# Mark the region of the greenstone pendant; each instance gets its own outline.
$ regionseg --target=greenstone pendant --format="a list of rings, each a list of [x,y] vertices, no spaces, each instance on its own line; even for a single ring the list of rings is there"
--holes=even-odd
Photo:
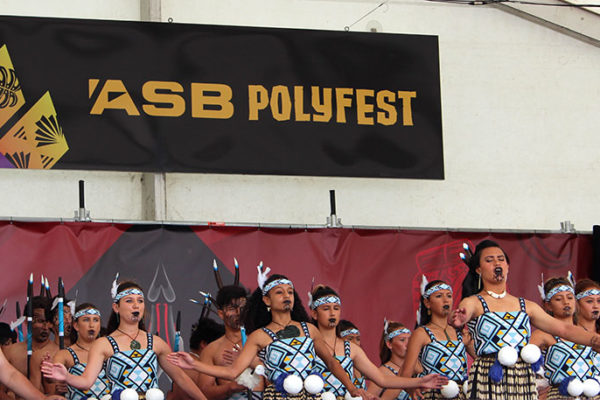
[[[130,349],[133,350],[139,350],[141,348],[141,344],[136,340],[132,340],[130,343]]]

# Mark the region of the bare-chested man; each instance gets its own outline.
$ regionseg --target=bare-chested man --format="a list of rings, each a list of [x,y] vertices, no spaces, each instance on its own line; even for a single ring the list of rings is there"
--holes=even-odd
[[[207,318],[201,318],[192,328],[192,333],[189,342],[190,350],[190,354],[199,359],[203,350],[212,342],[221,337],[225,332],[225,328],[211,319]],[[167,394],[167,400],[190,400],[190,397],[175,383],[173,383],[172,391]],[[200,373],[194,370],[183,370],[192,380],[198,387],[200,385],[199,380]]]
[[[207,346],[200,356],[200,361],[214,365],[231,365],[236,358],[242,346],[242,341],[240,329],[241,319],[241,310],[246,303],[247,293],[243,287],[235,285],[221,287],[217,295],[216,302],[219,317],[223,320],[225,328],[225,334]],[[200,388],[209,400],[224,400],[228,399],[235,400],[248,399],[248,389],[232,381],[218,379],[201,373],[199,377]],[[263,389],[262,383],[253,389],[253,397],[259,397]],[[258,359],[253,363],[253,367],[259,363]]]
[[[60,349],[59,344],[59,338],[58,329],[59,325],[58,318],[58,305],[51,309],[50,313],[52,323],[51,328],[54,338],[44,349],[44,351],[36,352],[32,355],[31,366],[30,380],[35,387],[41,390],[45,393],[49,393],[49,386],[47,386],[47,382],[42,380],[42,376],[40,368],[43,360],[46,359],[51,360]],[[66,303],[70,300],[65,299],[63,306],[64,332],[64,340],[65,348],[71,345],[72,317],[70,308]],[[52,300],[55,301],[56,297]]]

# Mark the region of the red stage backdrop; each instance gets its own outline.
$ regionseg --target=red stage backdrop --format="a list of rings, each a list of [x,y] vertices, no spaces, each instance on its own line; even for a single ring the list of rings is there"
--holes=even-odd
[[[54,294],[58,277],[63,277],[70,299],[78,292],[77,302],[93,302],[101,309],[105,323],[110,310],[110,286],[116,272],[120,272],[122,279],[133,278],[146,289],[147,326],[172,344],[174,314],[182,310],[182,333],[187,346],[191,326],[199,316],[200,308],[188,300],[199,299],[198,289],[217,294],[211,265],[215,258],[221,267],[225,285],[233,281],[233,257],[240,262],[241,282],[250,290],[256,289],[256,266],[261,260],[275,272],[288,275],[305,304],[313,276],[316,283],[327,284],[338,290],[342,299],[342,317],[354,321],[362,332],[363,346],[374,362],[378,363],[378,346],[384,318],[400,321],[413,328],[418,301],[418,283],[422,273],[429,279],[441,278],[452,284],[458,303],[461,283],[466,271],[458,255],[464,242],[474,245],[486,237],[497,241],[510,256],[509,291],[516,295],[539,301],[537,289],[541,273],[548,277],[566,274],[570,268],[578,279],[589,276],[592,258],[591,235],[563,234],[455,232],[414,230],[289,229],[156,225],[134,225],[95,223],[31,223],[2,221],[0,225],[1,300],[8,297],[8,309],[0,319],[7,322],[15,318],[15,300],[25,305],[26,283],[29,273],[34,272],[37,287],[41,273],[49,278]]]

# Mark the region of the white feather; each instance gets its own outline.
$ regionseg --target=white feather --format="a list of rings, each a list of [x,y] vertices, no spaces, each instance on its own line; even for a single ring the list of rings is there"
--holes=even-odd
[[[428,281],[425,275],[422,275],[422,279],[420,287],[420,293],[422,297],[425,293],[425,289],[429,282]]]
[[[571,271],[568,271],[567,278],[567,279],[571,284],[574,288],[576,284],[576,283],[573,275]]]
[[[113,281],[111,289],[111,293],[112,299],[115,299],[117,295],[118,283],[119,274],[118,271]]]
[[[21,325],[26,320],[26,316],[21,316],[21,317],[17,319],[17,320],[10,323],[10,327],[12,331],[13,331]]]
[[[71,316],[75,316],[76,302],[75,300],[70,300],[72,301],[67,302],[68,307],[69,305]]]
[[[263,289],[265,283],[268,278],[268,275],[271,270],[268,266],[263,272],[263,262],[261,261],[259,265],[257,267],[258,273],[257,278],[257,282],[260,289]]]
[[[253,374],[251,368],[246,368],[235,380],[237,384],[244,386],[249,389],[252,389],[257,386],[260,382],[261,376],[257,374]]]
[[[307,304],[309,308],[312,308],[313,300],[312,294],[310,291],[306,294],[308,295],[308,304]]]
[[[421,306],[420,304],[416,312],[416,319],[417,325],[421,325],[421,319],[420,321],[421,317],[420,319],[421,313]]]
[[[389,321],[384,316],[384,333],[387,334],[388,332],[389,325]]]
[[[542,272],[541,277],[541,284],[539,285],[537,285],[538,290],[543,301],[545,301],[546,293],[545,295],[544,284],[544,277]]]

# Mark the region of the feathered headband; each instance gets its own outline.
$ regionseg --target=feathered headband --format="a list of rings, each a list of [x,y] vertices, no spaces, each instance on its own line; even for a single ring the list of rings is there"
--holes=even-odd
[[[568,270],[567,279],[571,285],[560,284],[556,286],[546,293],[544,288],[545,284],[543,272],[541,275],[541,284],[537,286],[541,297],[544,302],[549,302],[557,293],[565,291],[572,292],[570,293],[574,294],[575,281],[572,273]]]

